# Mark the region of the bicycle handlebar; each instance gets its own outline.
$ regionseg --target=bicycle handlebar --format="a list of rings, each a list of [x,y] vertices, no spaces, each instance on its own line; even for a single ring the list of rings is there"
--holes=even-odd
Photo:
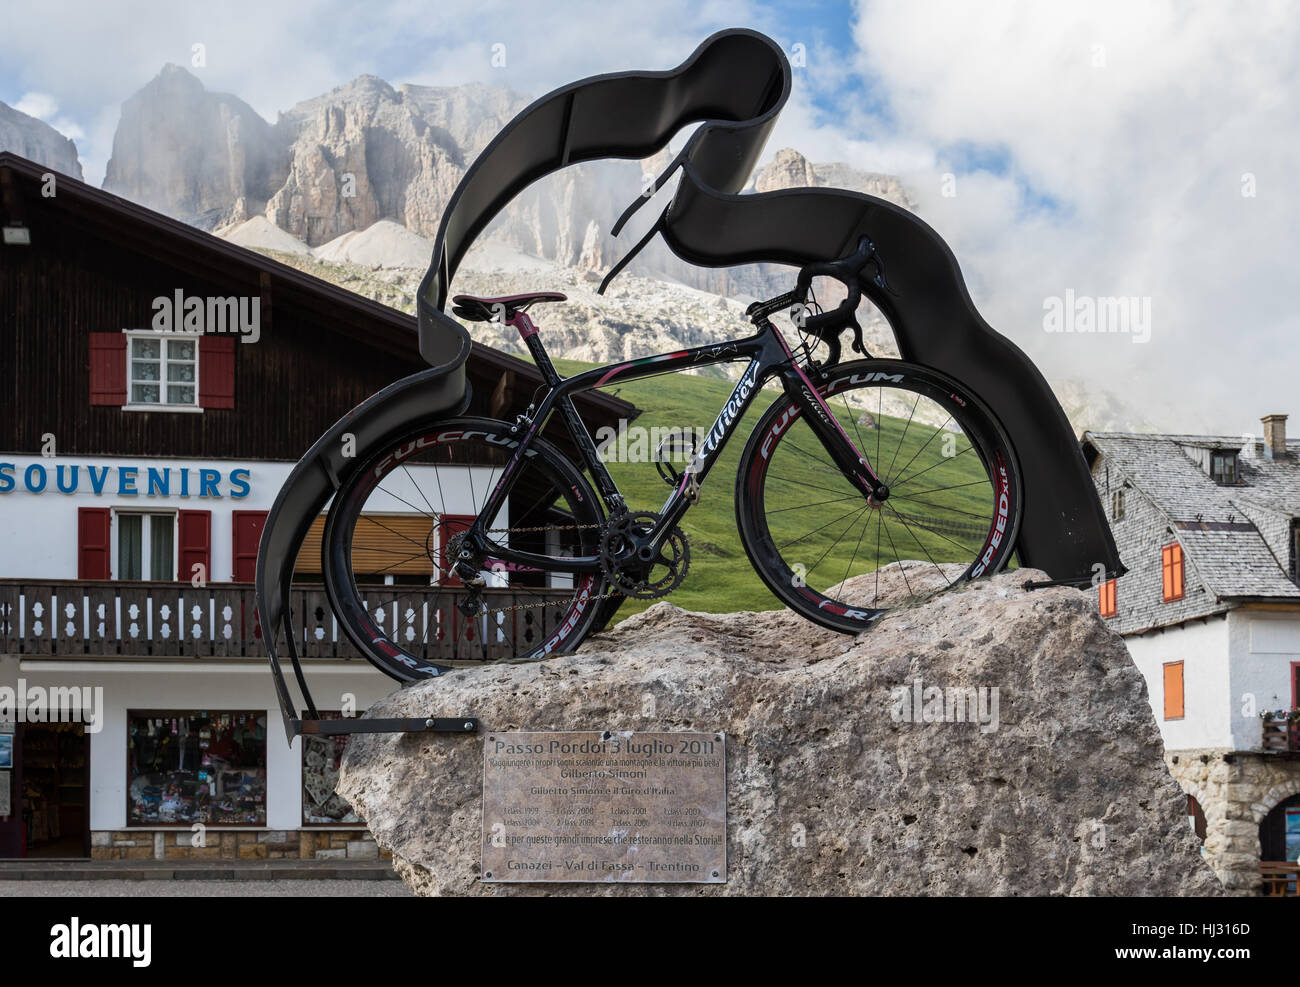
[[[862,236],[854,254],[833,261],[813,263],[802,268],[799,273],[795,294],[802,300],[806,299],[813,278],[823,276],[835,278],[847,287],[847,297],[832,311],[805,317],[800,328],[816,335],[832,347],[835,363],[838,357],[838,333],[845,328],[853,328],[855,334],[854,349],[865,354],[861,339],[861,329],[854,316],[862,294],[860,279],[863,268],[875,257],[875,246],[868,237]]]

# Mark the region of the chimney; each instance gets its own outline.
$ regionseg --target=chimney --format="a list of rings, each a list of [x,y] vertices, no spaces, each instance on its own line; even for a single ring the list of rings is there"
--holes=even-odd
[[[1270,459],[1281,459],[1287,456],[1286,438],[1286,423],[1288,416],[1284,414],[1271,414],[1264,416],[1261,420],[1264,427],[1264,444],[1266,457]]]

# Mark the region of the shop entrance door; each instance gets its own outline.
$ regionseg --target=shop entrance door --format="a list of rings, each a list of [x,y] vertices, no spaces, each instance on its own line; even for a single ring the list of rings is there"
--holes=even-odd
[[[89,802],[90,756],[89,738],[82,723],[26,723],[19,726],[19,770],[21,793],[15,793],[15,802],[21,795],[21,813],[25,831],[25,856],[51,858],[86,858],[90,856]]]

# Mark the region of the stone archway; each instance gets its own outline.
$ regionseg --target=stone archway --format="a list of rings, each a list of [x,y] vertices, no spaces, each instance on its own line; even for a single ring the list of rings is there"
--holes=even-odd
[[[1257,828],[1255,836],[1258,857],[1262,863],[1265,859],[1264,836],[1265,821],[1279,808],[1288,802],[1300,798],[1300,778],[1290,783],[1275,786],[1264,795],[1260,802],[1251,807]],[[1275,852],[1269,855],[1269,860],[1279,859],[1279,855]]]
[[[1200,812],[1205,828],[1205,836],[1198,835],[1204,847],[1212,830],[1224,820],[1223,807],[1220,800],[1211,799],[1202,786],[1192,779],[1175,777],[1175,780],[1188,798],[1194,801]]]
[[[1207,823],[1207,834],[1203,849],[1208,862],[1230,893],[1247,895],[1257,893],[1260,887],[1259,864],[1261,857],[1260,824],[1274,807],[1300,792],[1300,764],[1257,753],[1211,749],[1167,752],[1166,759],[1171,773],[1184,792],[1193,796],[1202,807]]]
[[[1229,841],[1227,830],[1229,818],[1227,802],[1223,795],[1221,782],[1216,789],[1204,764],[1200,759],[1182,758],[1179,763],[1167,763],[1175,780],[1186,796],[1194,800],[1199,807],[1205,823],[1205,835],[1201,842],[1202,849],[1212,867],[1218,872],[1216,864],[1216,854],[1227,849]]]
[[[1263,822],[1264,818],[1276,807],[1286,800],[1296,795],[1300,795],[1300,776],[1280,784],[1275,785],[1262,795],[1251,807],[1253,822],[1257,825]]]

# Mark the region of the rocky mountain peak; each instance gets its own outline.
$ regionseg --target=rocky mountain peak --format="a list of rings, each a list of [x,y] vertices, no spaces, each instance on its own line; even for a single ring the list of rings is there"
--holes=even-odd
[[[12,152],[47,167],[56,172],[80,179],[83,177],[75,143],[41,120],[0,102],[0,150]]]
[[[754,188],[758,192],[804,187],[837,187],[881,197],[914,211],[917,206],[896,176],[873,172],[865,172],[839,162],[814,164],[793,148],[782,148],[776,152],[771,162],[759,170],[755,175]]]
[[[783,148],[777,151],[772,161],[757,172],[754,183],[755,191],[762,192],[801,187],[814,187],[820,184],[813,165],[802,154],[791,148]]]
[[[194,74],[184,67],[174,63],[169,62],[164,64],[157,76],[143,87],[141,92],[162,86],[174,86],[186,88],[201,93],[204,89],[203,83]]]
[[[183,67],[168,63],[155,78],[124,102],[103,188],[206,229],[261,213],[265,206],[265,190],[287,166],[273,139],[271,126],[246,103],[233,95],[208,92],[199,79]]]

